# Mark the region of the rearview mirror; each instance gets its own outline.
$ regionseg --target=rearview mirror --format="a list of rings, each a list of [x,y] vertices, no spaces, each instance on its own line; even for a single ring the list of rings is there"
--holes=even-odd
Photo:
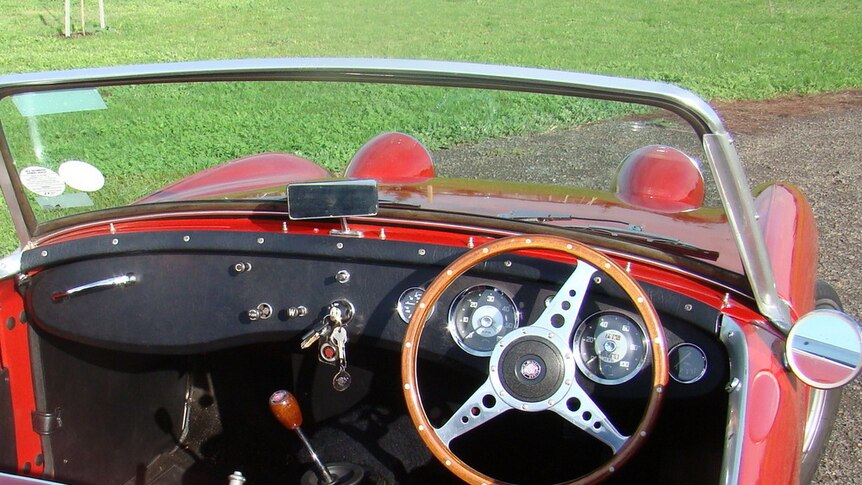
[[[789,332],[785,350],[788,363],[791,369],[798,378],[810,386],[821,389],[832,389],[843,386],[857,377],[862,369],[862,333],[858,324],[846,314],[834,310],[822,309],[812,311],[798,320]]]
[[[340,180],[317,182],[294,183],[287,186],[288,215],[290,219],[295,220],[323,218],[376,215],[378,208],[378,199],[377,182],[371,178],[367,180]]]

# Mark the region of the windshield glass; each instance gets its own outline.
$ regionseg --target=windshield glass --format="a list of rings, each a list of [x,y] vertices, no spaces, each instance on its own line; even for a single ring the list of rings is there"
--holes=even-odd
[[[402,202],[428,209],[470,213],[568,226],[598,226],[662,236],[710,249],[710,241],[697,240],[692,231],[673,229],[676,221],[724,223],[713,186],[705,169],[705,196],[669,194],[661,186],[692,175],[684,165],[650,174],[639,166],[660,167],[656,152],[673,148],[672,157],[684,157],[696,171],[704,157],[700,140],[691,127],[670,112],[627,103],[503,91],[377,84],[312,82],[222,82],[129,85],[17,94],[0,100],[0,117],[13,165],[39,224],[79,213],[136,204],[198,200],[228,200],[283,197],[285,182],[340,177],[362,148],[380,134],[397,132],[409,135],[429,151],[434,177],[398,178],[400,158],[385,161],[387,177],[376,177],[381,171],[359,170],[354,173],[379,178],[381,202]],[[215,178],[162,189],[196,173],[248,158],[260,162]],[[644,210],[661,215],[656,219],[643,217]]]

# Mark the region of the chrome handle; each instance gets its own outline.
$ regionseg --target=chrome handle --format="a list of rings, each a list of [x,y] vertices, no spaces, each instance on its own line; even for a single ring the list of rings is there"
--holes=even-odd
[[[134,273],[129,273],[124,275],[108,278],[90,283],[74,287],[67,290],[54,293],[50,299],[55,302],[71,298],[77,296],[95,291],[117,287],[129,286],[138,282],[139,278]]]

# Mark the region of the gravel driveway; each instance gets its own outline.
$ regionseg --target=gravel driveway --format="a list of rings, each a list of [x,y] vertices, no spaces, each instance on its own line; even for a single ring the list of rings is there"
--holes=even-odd
[[[859,320],[862,313],[862,189],[862,92],[849,92],[811,98],[795,98],[764,103],[717,106],[724,115],[729,129],[736,134],[738,147],[749,177],[754,185],[773,180],[782,180],[797,186],[810,198],[820,233],[820,256],[818,276],[832,284],[841,296],[846,311]],[[814,483],[823,485],[860,483],[862,475],[862,382],[858,379],[844,389],[841,408],[831,439]]]
[[[736,139],[739,152],[753,187],[765,182],[780,180],[798,186],[810,198],[820,233],[820,255],[818,277],[832,284],[841,296],[846,311],[859,320],[862,315],[862,185],[862,90],[807,97],[795,97],[759,102],[718,103],[716,107]],[[442,175],[523,180],[580,186],[607,187],[607,174],[590,181],[584,177],[590,173],[589,163],[600,156],[613,157],[610,151],[617,150],[622,154],[608,160],[619,160],[634,147],[644,146],[629,130],[622,137],[604,130],[601,137],[583,136],[594,128],[588,126],[570,130],[561,130],[543,134],[503,138],[434,152],[435,164]],[[821,485],[862,483],[862,382],[858,379],[844,389],[840,413],[814,483]],[[504,166],[521,168],[510,174],[500,170]],[[674,141],[661,142],[685,149]],[[534,160],[543,160],[547,163],[537,165]]]

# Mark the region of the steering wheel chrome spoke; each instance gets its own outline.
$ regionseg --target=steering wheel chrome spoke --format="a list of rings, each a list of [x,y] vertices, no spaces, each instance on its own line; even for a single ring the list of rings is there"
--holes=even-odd
[[[435,431],[442,442],[448,447],[453,439],[493,419],[511,408],[494,396],[495,392],[491,384],[490,380],[486,380],[458,409],[446,423]]]
[[[576,426],[609,446],[615,454],[620,450],[630,437],[620,433],[601,409],[577,384],[573,384],[565,398],[550,408],[554,412]]]
[[[575,324],[592,278],[597,269],[584,261],[579,261],[576,268],[565,282],[533,325],[564,334],[569,336]]]

